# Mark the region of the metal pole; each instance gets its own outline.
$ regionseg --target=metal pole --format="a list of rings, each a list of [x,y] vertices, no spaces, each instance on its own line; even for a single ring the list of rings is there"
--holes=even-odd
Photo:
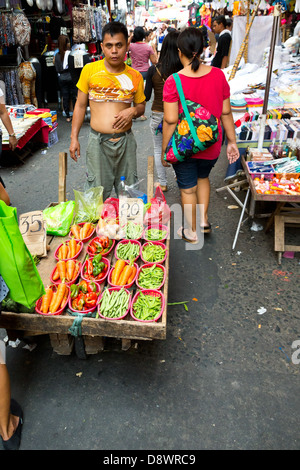
[[[260,118],[260,127],[258,143],[258,150],[262,151],[263,146],[265,126],[266,120],[266,116],[268,108],[268,103],[270,87],[272,73],[273,63],[275,48],[276,41],[279,28],[281,9],[281,5],[277,3],[274,7],[273,24],[269,55],[267,75],[266,82],[265,90],[263,107],[262,114]]]

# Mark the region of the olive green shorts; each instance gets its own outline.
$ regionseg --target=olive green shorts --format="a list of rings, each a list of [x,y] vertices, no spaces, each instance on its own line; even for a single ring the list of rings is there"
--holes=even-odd
[[[116,138],[118,135],[108,134],[102,134],[91,129],[86,154],[87,178],[85,188],[86,190],[94,187],[103,186],[103,202],[109,197],[114,187],[118,197],[118,187],[121,176],[125,176],[126,184],[131,185],[137,183],[137,160],[136,153],[137,145],[134,135],[131,130],[120,134],[121,136],[118,141],[112,141],[111,138]]]

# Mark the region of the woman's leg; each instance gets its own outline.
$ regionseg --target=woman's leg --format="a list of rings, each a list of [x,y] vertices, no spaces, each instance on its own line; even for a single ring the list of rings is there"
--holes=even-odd
[[[197,202],[200,206],[200,225],[201,227],[205,227],[209,226],[208,217],[208,210],[210,198],[210,182],[208,177],[206,178],[198,178],[197,185]]]
[[[154,158],[156,170],[157,170],[158,180],[159,185],[165,190],[167,189],[167,175],[166,168],[162,165],[161,160],[162,138],[162,133],[158,132],[156,133],[158,125],[160,124],[163,118],[163,113],[159,112],[154,112],[156,113],[152,113],[150,124],[150,128],[153,136]]]
[[[180,188],[181,196],[181,201],[184,218],[187,226],[182,230],[184,230],[184,234],[186,238],[193,241],[197,240],[197,232],[196,234],[197,227],[196,223],[197,209],[197,186],[191,188],[185,189]]]

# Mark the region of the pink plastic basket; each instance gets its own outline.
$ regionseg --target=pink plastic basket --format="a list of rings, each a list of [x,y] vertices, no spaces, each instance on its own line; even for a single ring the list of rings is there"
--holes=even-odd
[[[148,225],[144,230],[143,234],[143,238],[147,241],[157,241],[164,242],[167,238],[169,234],[169,230],[167,226],[158,224],[150,224],[152,225]],[[150,240],[147,235],[148,230],[152,230],[150,229],[156,229],[161,230],[166,232],[166,235],[159,239],[151,240]]]
[[[61,259],[62,260],[75,259],[79,256],[81,252],[83,247],[83,242],[76,239],[77,243],[80,243],[80,248],[79,250],[74,257],[70,258]],[[59,251],[60,247],[64,244],[60,244],[56,250],[54,254],[55,258],[58,260],[60,260],[60,258],[58,256]],[[68,243],[67,241],[66,243]]]
[[[165,307],[165,300],[164,296],[161,291],[153,289],[144,289],[142,290],[137,292],[134,297],[131,304],[130,313],[132,317],[134,320],[146,323],[154,322],[158,321],[160,317],[161,317]],[[134,312],[134,305],[136,301],[141,293],[157,297],[161,297],[161,308],[160,312],[156,317],[156,318],[149,320],[142,320],[135,317]]]
[[[160,264],[164,263],[167,257],[167,252],[166,245],[163,243],[158,241],[155,241],[151,242],[147,242],[142,245],[141,244],[140,256],[143,262],[147,264]],[[155,262],[150,262],[152,261],[146,260],[143,256],[143,248],[150,244],[157,245],[162,247],[165,251],[165,255],[163,259]]]
[[[92,252],[90,249],[90,246],[92,242],[100,237],[96,236],[98,237],[94,237],[93,240],[90,241],[87,247],[87,253],[88,253],[90,257],[92,257],[99,253],[104,257],[108,256],[113,249],[115,245],[115,241],[113,238],[112,243],[112,244],[109,250],[105,252],[93,253]]]
[[[96,310],[101,298],[100,292],[100,288],[101,289],[99,284],[95,283],[96,285],[98,295],[99,293],[98,298],[95,307],[93,307],[89,309],[80,311],[72,308],[72,300],[70,295],[69,298],[68,303],[69,305],[69,309],[74,312],[82,314],[87,314],[92,312]]]
[[[75,238],[75,239],[83,242],[84,243],[88,241],[94,234],[95,233],[96,227],[94,227],[94,228],[90,235],[82,240],[78,239]],[[84,222],[76,224],[77,225],[81,227],[86,223]],[[70,237],[74,237],[72,233],[71,232],[70,230],[69,235]]]
[[[102,293],[100,301],[97,308],[98,308],[98,313],[100,317],[106,320],[120,320],[126,317],[130,310],[131,306],[131,293],[125,287],[125,290],[129,296],[130,297],[129,300],[128,307],[126,311],[122,316],[114,318],[103,316],[101,313],[101,303],[102,297],[104,292]],[[111,292],[115,290],[120,290],[124,287],[122,286],[115,286],[117,287],[112,287],[108,288],[109,292]]]
[[[76,278],[71,281],[67,282],[64,283],[68,286],[69,286],[75,283],[77,280],[80,274],[82,266],[82,263],[77,261],[76,262],[79,266],[78,274],[77,274]],[[56,269],[56,266],[55,266],[50,276],[50,279],[52,283],[56,285],[61,283],[62,281],[59,279],[57,280],[53,280],[53,275]]]
[[[68,295],[67,299],[65,303],[57,312],[51,313],[44,313],[40,310],[42,302],[42,296],[41,298],[37,300],[35,307],[35,311],[39,314],[46,316],[54,316],[62,314],[62,313],[68,304],[68,303],[70,296],[70,289],[68,285],[67,287],[68,291]],[[57,289],[57,285],[51,285],[52,289],[53,289],[55,293]]]
[[[130,243],[135,244],[139,246],[139,251],[140,253],[141,243],[137,240],[125,239],[120,241],[119,242],[115,248],[115,257],[116,259],[120,259],[117,254],[117,250],[119,245],[124,244]],[[132,261],[136,261],[139,258],[140,254],[139,252],[138,256]]]
[[[164,274],[163,275],[163,279],[160,285],[156,287],[155,286],[155,290],[160,290],[164,284],[165,283],[166,275],[166,270],[164,266],[160,264],[156,263],[146,263],[139,268],[136,279],[136,284],[139,288],[143,290],[144,289],[139,283],[139,278],[141,271],[145,268],[149,268],[153,266],[154,265],[156,265],[156,267],[162,269]]]
[[[102,260],[107,266],[107,268],[105,276],[99,280],[89,279],[85,277],[84,269],[87,262],[87,259],[82,266],[81,273],[81,278],[87,281],[88,282],[94,282],[98,284],[102,284],[106,279],[108,276],[110,268],[110,261],[106,258],[102,258]],[[94,258],[88,258],[91,260]]]
[[[138,266],[135,262],[134,265],[135,269],[136,267],[136,273],[134,278],[132,282],[123,286],[118,286],[114,284],[113,284],[111,280],[113,271],[115,268],[115,266],[111,267],[111,269],[108,276],[108,282],[111,286],[116,287],[122,287],[129,288],[133,285],[137,278],[138,272]],[[126,262],[126,264],[129,264],[129,262]]]

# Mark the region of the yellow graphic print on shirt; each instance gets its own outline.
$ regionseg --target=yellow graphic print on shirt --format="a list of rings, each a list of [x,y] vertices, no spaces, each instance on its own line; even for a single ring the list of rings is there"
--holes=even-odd
[[[77,86],[82,91],[89,94],[89,100],[98,102],[111,101],[118,101],[126,103],[132,103],[130,102],[140,103],[145,101],[144,86],[142,76],[136,71],[126,65],[123,72],[115,74],[109,73],[104,66],[104,60],[88,64],[82,70]]]

